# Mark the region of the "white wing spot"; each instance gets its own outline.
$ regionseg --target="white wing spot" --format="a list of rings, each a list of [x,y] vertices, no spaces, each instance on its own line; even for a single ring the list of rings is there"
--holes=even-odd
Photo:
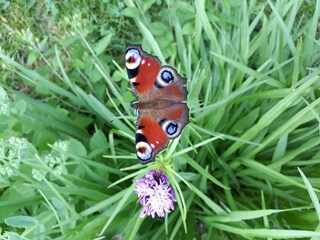
[[[150,66],[150,63],[148,63],[148,66]]]
[[[145,60],[143,59],[141,62],[142,65],[145,64]]]
[[[157,144],[159,144],[159,141],[156,141]]]
[[[150,145],[146,142],[138,142],[136,145],[137,155],[140,160],[145,161],[151,158],[152,156],[152,150]]]
[[[155,145],[154,144],[150,144],[151,147],[154,148],[155,148]]]

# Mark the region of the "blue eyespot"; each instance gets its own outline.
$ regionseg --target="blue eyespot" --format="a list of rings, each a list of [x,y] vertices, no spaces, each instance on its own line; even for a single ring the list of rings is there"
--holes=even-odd
[[[169,135],[173,135],[177,132],[178,126],[176,122],[171,122],[167,127],[166,131]]]
[[[172,83],[174,81],[174,77],[173,77],[172,73],[166,70],[162,72],[161,76],[162,80],[166,82],[168,84]]]

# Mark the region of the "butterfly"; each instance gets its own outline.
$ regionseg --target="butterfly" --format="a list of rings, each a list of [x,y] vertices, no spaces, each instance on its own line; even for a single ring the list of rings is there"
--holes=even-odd
[[[137,110],[138,114],[136,124],[136,146],[135,144],[137,158],[141,164],[145,164],[154,161],[156,155],[168,145],[169,139],[177,138],[181,133],[183,129],[189,122],[189,109],[186,103],[187,94],[186,79],[180,76],[175,69],[169,66],[162,66],[158,57],[149,54],[142,49],[141,45],[127,45],[124,54],[126,67],[129,80],[134,93],[138,100],[130,105]]]

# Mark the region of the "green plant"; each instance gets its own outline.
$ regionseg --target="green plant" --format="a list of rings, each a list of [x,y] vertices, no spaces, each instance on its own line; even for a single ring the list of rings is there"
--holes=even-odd
[[[319,170],[319,72],[319,15],[320,1],[223,1],[217,2],[197,0],[193,2],[175,1],[126,1],[122,7],[113,2],[108,5],[101,4],[93,17],[85,12],[93,6],[80,1],[80,13],[71,15],[72,4],[62,8],[47,0],[58,10],[55,23],[66,31],[60,35],[33,33],[33,29],[17,32],[14,38],[26,40],[20,42],[7,39],[0,52],[2,87],[0,91],[0,128],[1,132],[0,199],[2,236],[32,239],[56,238],[67,239],[91,239],[96,237],[132,239],[276,239],[319,238]],[[134,100],[124,69],[123,50],[125,42],[142,43],[145,50],[158,56],[162,62],[173,66],[188,79],[188,105],[191,110],[191,121],[179,139],[172,141],[156,162],[145,167],[137,163],[134,151],[134,114],[129,103]],[[178,203],[174,211],[163,219],[139,218],[140,207],[134,191],[135,184],[132,180],[140,177],[149,170],[164,168],[175,191]],[[100,17],[111,9],[115,13],[105,21],[107,26],[113,26],[118,30],[108,31]],[[33,26],[36,15],[26,17],[25,26]],[[7,22],[12,30],[13,20]],[[67,13],[62,19],[63,11]]]

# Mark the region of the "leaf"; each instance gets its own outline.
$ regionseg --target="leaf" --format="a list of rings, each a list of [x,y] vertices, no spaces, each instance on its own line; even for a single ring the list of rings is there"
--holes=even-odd
[[[285,135],[281,137],[277,143],[277,145],[276,145],[272,159],[274,161],[278,160],[284,157],[286,152],[286,149],[288,140],[288,136],[286,133]]]
[[[140,12],[137,8],[133,7],[128,7],[124,9],[121,13],[122,15],[133,18],[137,18],[140,14]]]
[[[228,232],[237,234],[245,237],[268,238],[284,239],[288,239],[293,238],[291,239],[312,237],[315,236],[320,237],[320,233],[311,231],[299,230],[294,230],[272,229],[245,229],[233,227],[223,224],[213,223],[212,227]]]
[[[143,2],[143,12],[146,12],[149,8],[150,10],[150,7],[157,1],[155,0],[146,0],[144,1]]]
[[[293,208],[291,209],[287,209],[283,210],[273,209],[260,210],[244,211],[234,211],[227,214],[221,215],[208,216],[202,217],[203,220],[207,222],[227,222],[225,223],[234,222],[239,222],[245,220],[255,219],[274,214],[282,212],[289,211],[301,210],[302,209]]]
[[[15,109],[18,113],[19,115],[23,115],[25,113],[27,106],[25,101],[24,100],[20,100],[16,102],[15,105]]]
[[[70,139],[69,146],[69,152],[78,156],[85,157],[87,156],[87,152],[85,147],[84,147],[82,143],[74,139],[72,139],[71,141]]]
[[[169,26],[161,22],[155,22],[151,23],[149,28],[152,33],[157,36],[162,36],[168,33],[169,31],[170,33],[170,29]]]
[[[52,93],[48,87],[42,83],[40,83],[36,85],[36,91],[40,94],[44,95],[48,95],[52,94]]]
[[[85,68],[85,64],[79,59],[74,59],[72,62],[72,66],[76,68],[83,69]]]
[[[110,33],[104,37],[97,42],[94,48],[95,53],[98,55],[99,55],[106,49],[110,42],[113,36],[113,33]]]
[[[121,80],[123,80],[123,76],[121,72],[119,71],[115,71],[113,75],[113,78],[112,79],[117,82]]]
[[[92,150],[102,148],[106,148],[106,147],[108,143],[106,138],[104,134],[101,130],[97,129],[95,133],[93,135],[90,140],[90,150]]]
[[[195,26],[193,22],[189,22],[185,24],[182,29],[182,33],[185,35],[191,35],[189,34],[194,33],[195,29]]]
[[[29,66],[30,66],[36,61],[39,56],[39,53],[34,51],[33,51],[28,55],[27,64]]]
[[[311,184],[300,168],[298,168],[298,170],[303,180],[307,190],[311,199],[317,214],[318,219],[320,220],[320,207],[319,200]]]
[[[37,219],[32,217],[26,216],[13,216],[15,217],[11,217],[7,218],[4,220],[6,224],[13,227],[22,228],[30,228],[35,225],[38,221]]]
[[[193,5],[191,5],[185,1],[177,1],[176,3],[175,1],[175,6],[178,10],[184,12],[182,13],[187,14],[189,15],[195,12],[194,8],[191,6]]]
[[[241,133],[245,131],[245,129],[250,128],[255,122],[259,116],[260,111],[260,107],[258,107],[256,108],[251,110],[248,114],[243,116],[243,118],[239,118],[239,121],[236,122],[233,127],[232,130],[236,132],[237,133]]]

